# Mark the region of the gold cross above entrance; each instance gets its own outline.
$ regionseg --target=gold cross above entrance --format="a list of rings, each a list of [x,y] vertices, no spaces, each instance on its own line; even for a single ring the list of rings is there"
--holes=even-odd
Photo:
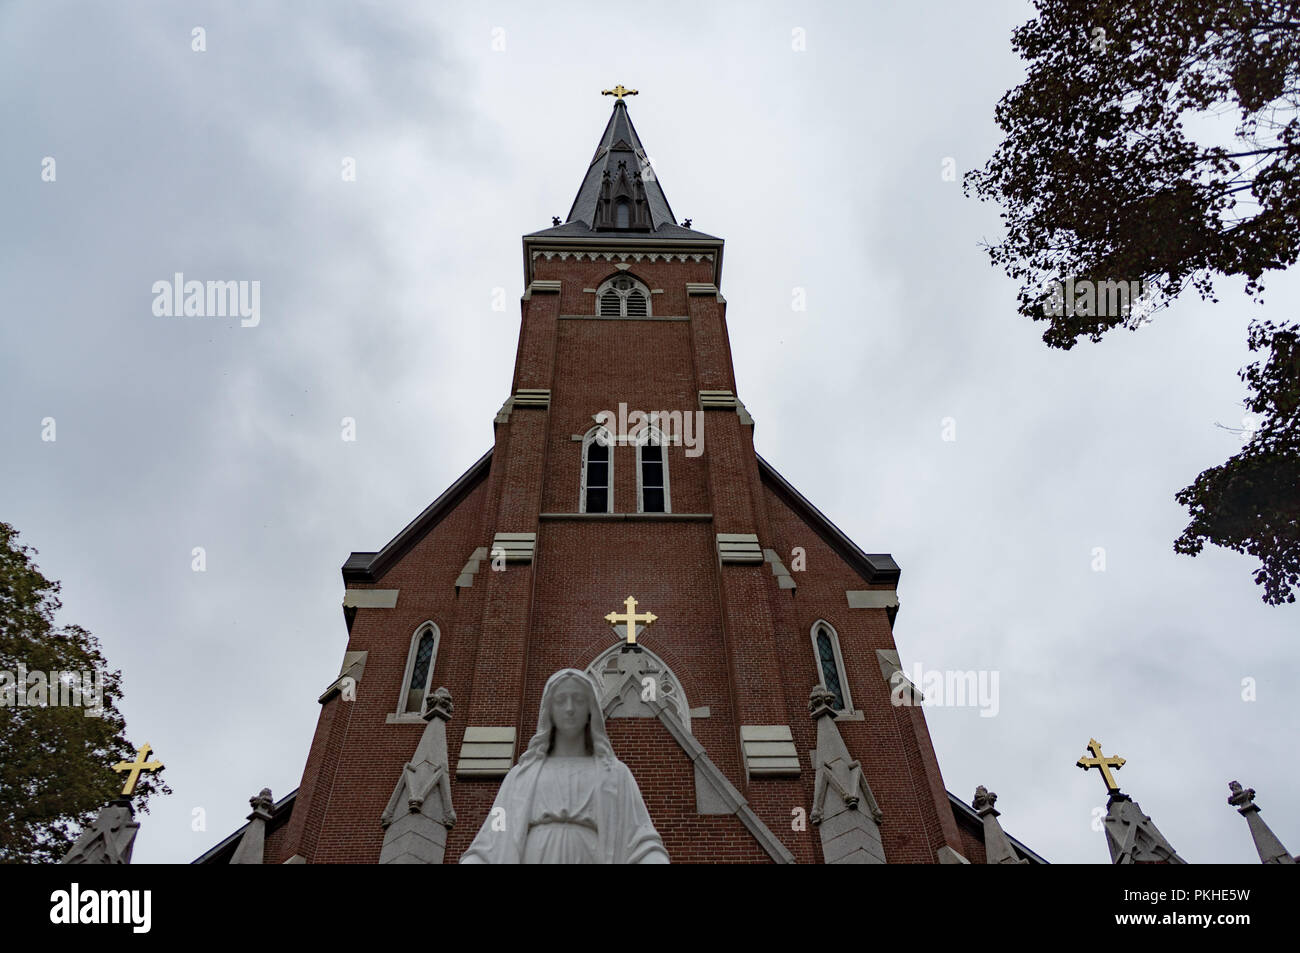
[[[1088,747],[1092,753],[1093,758],[1082,757],[1077,761],[1077,766],[1085,770],[1093,768],[1098,768],[1107,787],[1108,793],[1115,794],[1119,792],[1119,787],[1111,772],[1111,768],[1117,770],[1125,764],[1125,759],[1117,756],[1103,756],[1100,743],[1094,739],[1090,739]]]
[[[626,612],[622,614],[611,612],[604,617],[606,621],[615,626],[621,623],[626,623],[626,645],[631,646],[636,645],[636,623],[641,622],[648,626],[655,621],[658,617],[648,612],[639,614],[635,612],[637,601],[632,596],[628,596],[625,601]]]
[[[136,761],[132,762],[120,762],[111,767],[117,773],[128,772],[128,777],[122,792],[124,796],[132,795],[138,782],[141,772],[157,772],[165,767],[160,761],[146,761],[148,756],[152,749],[150,743],[146,743],[138,749]]]
[[[610,90],[606,90],[602,91],[602,95],[614,95],[617,100],[621,100],[624,96],[639,95],[638,91],[634,89],[630,90],[620,84]]]

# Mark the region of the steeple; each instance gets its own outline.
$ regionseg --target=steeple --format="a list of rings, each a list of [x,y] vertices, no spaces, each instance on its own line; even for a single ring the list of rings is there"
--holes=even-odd
[[[1085,770],[1098,769],[1108,792],[1107,815],[1103,820],[1103,827],[1113,864],[1186,864],[1185,860],[1179,856],[1154,823],[1128,795],[1122,793],[1112,771],[1121,769],[1127,760],[1114,755],[1107,756],[1103,754],[1101,743],[1091,738],[1087,745],[1092,757],[1082,756],[1077,762],[1077,766]]]
[[[632,122],[623,95],[633,94],[620,86],[609,93],[616,95],[612,113],[602,134],[567,217],[561,225],[530,234],[525,237],[592,238],[711,239],[715,238],[677,223],[656,172]]]

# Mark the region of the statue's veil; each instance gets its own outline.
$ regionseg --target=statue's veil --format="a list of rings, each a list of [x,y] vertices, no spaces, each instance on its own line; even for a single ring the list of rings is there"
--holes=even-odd
[[[532,803],[546,760],[554,729],[549,711],[559,684],[571,678],[583,687],[589,710],[588,727],[600,782],[595,785],[593,807],[599,842],[598,856],[606,863],[639,863],[647,859],[668,861],[660,836],[655,830],[631,771],[617,759],[608,738],[596,680],[585,672],[572,668],[558,671],[546,681],[540,707],[537,731],[499,789],[492,811],[501,808],[509,819],[508,826],[494,829],[491,814],[461,858],[461,863],[519,863],[524,859],[531,822]]]
[[[616,758],[606,732],[603,713],[599,700],[599,691],[592,677],[583,671],[571,668],[556,671],[546,682],[539,710],[537,731],[529,742],[527,749],[517,762],[520,767],[545,758],[549,750],[553,728],[550,710],[554,694],[561,682],[571,678],[582,684],[589,709],[589,729],[594,756],[605,766],[612,766]]]

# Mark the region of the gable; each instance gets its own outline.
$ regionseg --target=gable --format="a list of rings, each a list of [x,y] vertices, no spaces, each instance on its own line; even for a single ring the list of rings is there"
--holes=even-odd
[[[868,583],[897,585],[901,570],[890,554],[866,554],[857,545],[783,477],[760,455],[756,454],[761,478],[764,485],[795,513],[834,551]]]
[[[344,582],[368,583],[376,581],[418,543],[476,488],[486,479],[490,469],[492,454],[491,448],[423,511],[380,550],[376,552],[353,552],[341,568]]]

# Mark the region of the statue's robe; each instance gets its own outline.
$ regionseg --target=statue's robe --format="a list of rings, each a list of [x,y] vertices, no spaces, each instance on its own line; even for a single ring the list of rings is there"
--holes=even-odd
[[[596,862],[613,864],[668,863],[667,854],[651,820],[634,778],[626,765],[612,757],[594,758],[596,770],[589,775],[595,779],[593,798],[579,797],[590,809],[583,814],[596,822]],[[525,759],[513,767],[502,782],[493,806],[477,836],[460,859],[460,863],[523,863],[531,825],[540,809],[535,807],[538,783],[546,758]],[[538,862],[564,862],[553,850],[542,850]],[[533,829],[540,830],[551,825],[543,824]],[[553,835],[556,831],[548,831],[542,836]],[[549,794],[547,808],[553,805]]]

